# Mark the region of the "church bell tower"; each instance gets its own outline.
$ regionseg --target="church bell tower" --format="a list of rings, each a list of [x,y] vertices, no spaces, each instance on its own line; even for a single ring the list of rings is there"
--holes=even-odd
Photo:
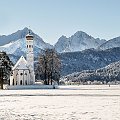
[[[34,60],[33,47],[33,42],[34,38],[32,34],[30,32],[29,30],[29,32],[26,36],[26,42],[27,52],[26,56],[27,62],[31,71],[30,71],[32,74],[32,79],[33,79],[31,83],[32,84],[36,83],[35,82],[34,68]]]

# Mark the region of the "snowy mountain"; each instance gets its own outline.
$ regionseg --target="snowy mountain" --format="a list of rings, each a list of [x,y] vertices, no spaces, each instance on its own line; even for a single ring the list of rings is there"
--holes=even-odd
[[[20,30],[10,35],[6,36],[0,36],[0,45],[3,45],[1,46],[0,47],[0,51],[4,51],[8,54],[12,54],[16,56],[20,56],[25,54],[26,52],[26,41],[25,37],[27,33],[28,35],[28,28],[24,28],[23,30]],[[34,35],[34,53],[36,54],[40,53],[40,51],[45,49],[48,48],[53,48],[53,46],[49,44],[44,42],[39,36],[32,32],[32,30],[30,30],[31,34]]]
[[[62,36],[54,46],[57,51],[60,52],[60,57],[62,65],[61,68],[61,75],[66,75],[70,74],[74,72],[80,72],[84,70],[94,70],[99,68],[104,67],[109,64],[113,62],[116,62],[120,60],[120,56],[119,51],[120,51],[120,47],[116,48],[114,48],[112,47],[120,46],[120,37],[112,39],[106,42],[105,40],[96,39],[92,37],[81,31],[78,31],[72,36],[68,38],[64,36]],[[14,64],[17,60],[18,60],[21,55],[26,56],[26,41],[25,37],[27,33],[28,35],[28,28],[24,28],[23,30],[20,30],[10,35],[6,36],[0,36],[0,51],[5,51],[10,57]],[[49,48],[53,48],[53,46],[49,44],[44,42],[41,38],[30,30],[31,34],[35,35],[34,36],[34,46],[35,62],[36,60],[37,62],[39,53],[43,51],[44,49]],[[87,49],[90,48],[98,48],[99,46],[99,49]],[[106,50],[100,50],[104,48]],[[107,49],[107,48],[111,48],[112,49]]]
[[[25,37],[28,32],[28,28],[26,26],[23,30],[19,30],[16,32],[9,35],[4,35],[0,36],[0,46],[4,45],[17,40]]]
[[[65,52],[70,52],[81,51],[86,49],[95,48],[95,49],[102,44],[106,42],[106,40],[101,40],[98,38],[96,39],[91,36],[90,36],[84,32],[80,31],[76,32],[75,34],[68,38],[65,36],[60,37],[58,41],[55,45],[54,48],[55,46],[56,51],[60,53]]]
[[[111,39],[107,41],[98,47],[99,49],[103,50],[112,48],[116,47],[120,47],[120,37],[116,37],[116,38]]]

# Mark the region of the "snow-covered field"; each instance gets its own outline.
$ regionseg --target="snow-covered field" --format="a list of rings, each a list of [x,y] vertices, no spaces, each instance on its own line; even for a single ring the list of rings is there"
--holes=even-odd
[[[44,89],[38,90],[0,90],[0,120],[38,120],[89,120],[120,120],[120,85],[113,85],[109,87],[108,85],[90,85],[92,86],[85,85],[81,85],[79,86],[61,86],[60,89],[50,89],[42,90]]]

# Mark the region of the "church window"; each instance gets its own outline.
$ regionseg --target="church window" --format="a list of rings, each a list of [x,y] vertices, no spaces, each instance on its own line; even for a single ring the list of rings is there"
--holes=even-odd
[[[27,76],[27,73],[24,74]]]
[[[25,84],[27,85],[27,80],[25,80]]]
[[[22,85],[22,80],[20,80],[20,85]]]
[[[13,86],[14,84],[14,78],[13,80]]]
[[[24,73],[20,73],[21,77],[23,74]]]
[[[28,49],[28,44],[27,47]]]

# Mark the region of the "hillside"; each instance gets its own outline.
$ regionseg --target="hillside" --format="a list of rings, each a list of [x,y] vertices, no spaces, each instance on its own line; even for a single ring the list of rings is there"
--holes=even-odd
[[[70,74],[74,72],[79,72],[83,70],[93,70],[104,67],[109,64],[115,62],[119,61],[120,59],[120,49],[119,47],[117,48],[113,48],[105,50],[100,50],[90,49],[79,52],[75,52],[63,53],[60,54],[60,57],[62,64],[61,72],[63,76],[64,75]]]
[[[93,80],[102,81],[108,81],[106,82],[110,81],[114,81],[115,80],[120,81],[120,61],[112,63],[105,67],[95,70],[84,70],[84,71],[71,74],[64,77],[64,80],[75,81],[73,82],[86,81],[95,81]]]

